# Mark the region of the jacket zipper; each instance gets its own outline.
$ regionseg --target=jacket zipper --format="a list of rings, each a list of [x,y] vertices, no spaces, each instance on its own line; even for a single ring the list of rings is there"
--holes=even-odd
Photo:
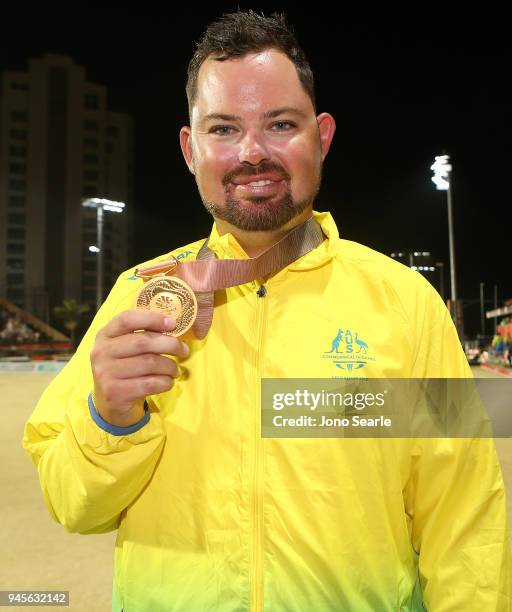
[[[256,378],[255,383],[256,389],[255,396],[257,400],[256,407],[254,435],[254,460],[252,486],[252,530],[251,595],[250,612],[263,612],[262,560],[263,536],[263,474],[264,469],[263,462],[263,441],[261,437],[261,370],[262,360],[261,355],[265,337],[267,302],[266,298],[266,286],[261,285],[257,293],[257,337],[255,370]]]

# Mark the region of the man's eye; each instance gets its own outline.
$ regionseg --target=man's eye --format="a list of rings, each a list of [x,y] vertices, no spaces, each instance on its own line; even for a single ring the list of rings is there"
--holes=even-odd
[[[210,133],[211,133],[219,135],[228,135],[232,133],[233,132],[230,131],[234,129],[230,126],[215,126],[210,129]]]
[[[287,131],[291,129],[296,126],[292,122],[286,121],[280,121],[273,124],[272,128],[277,130],[278,131]]]

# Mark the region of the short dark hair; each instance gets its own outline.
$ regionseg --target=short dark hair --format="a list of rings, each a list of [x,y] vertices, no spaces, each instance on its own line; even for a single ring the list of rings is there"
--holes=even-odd
[[[314,88],[314,77],[309,63],[293,32],[292,27],[287,24],[285,13],[273,13],[269,18],[250,10],[225,14],[208,26],[200,41],[196,45],[196,50],[188,66],[188,75],[186,89],[190,118],[197,93],[197,82],[199,70],[204,61],[211,56],[217,61],[224,61],[234,57],[242,57],[250,53],[256,53],[270,48],[278,50],[287,56],[295,65],[300,82],[311,100],[316,114],[316,106]]]

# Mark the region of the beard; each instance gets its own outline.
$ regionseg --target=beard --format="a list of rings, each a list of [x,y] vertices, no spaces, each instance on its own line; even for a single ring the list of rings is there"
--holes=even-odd
[[[320,188],[322,173],[322,165],[321,162],[310,193],[304,198],[298,201],[293,199],[289,185],[289,175],[285,174],[288,186],[285,192],[279,198],[258,196],[243,198],[244,202],[228,193],[223,204],[210,201],[204,197],[203,193],[199,190],[202,201],[206,209],[214,218],[223,220],[243,231],[271,231],[279,229],[296,217],[302,214],[308,207],[312,207],[315,198]],[[266,164],[262,168],[258,169],[245,170],[245,174],[253,176],[280,168]],[[232,172],[222,180],[225,187],[236,177],[244,174]]]

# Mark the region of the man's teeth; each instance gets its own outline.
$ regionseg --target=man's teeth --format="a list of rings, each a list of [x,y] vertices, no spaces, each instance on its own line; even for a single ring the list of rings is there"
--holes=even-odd
[[[248,183],[249,185],[254,186],[262,186],[267,185],[272,183],[274,181],[268,180],[259,180],[261,181],[257,181]]]

